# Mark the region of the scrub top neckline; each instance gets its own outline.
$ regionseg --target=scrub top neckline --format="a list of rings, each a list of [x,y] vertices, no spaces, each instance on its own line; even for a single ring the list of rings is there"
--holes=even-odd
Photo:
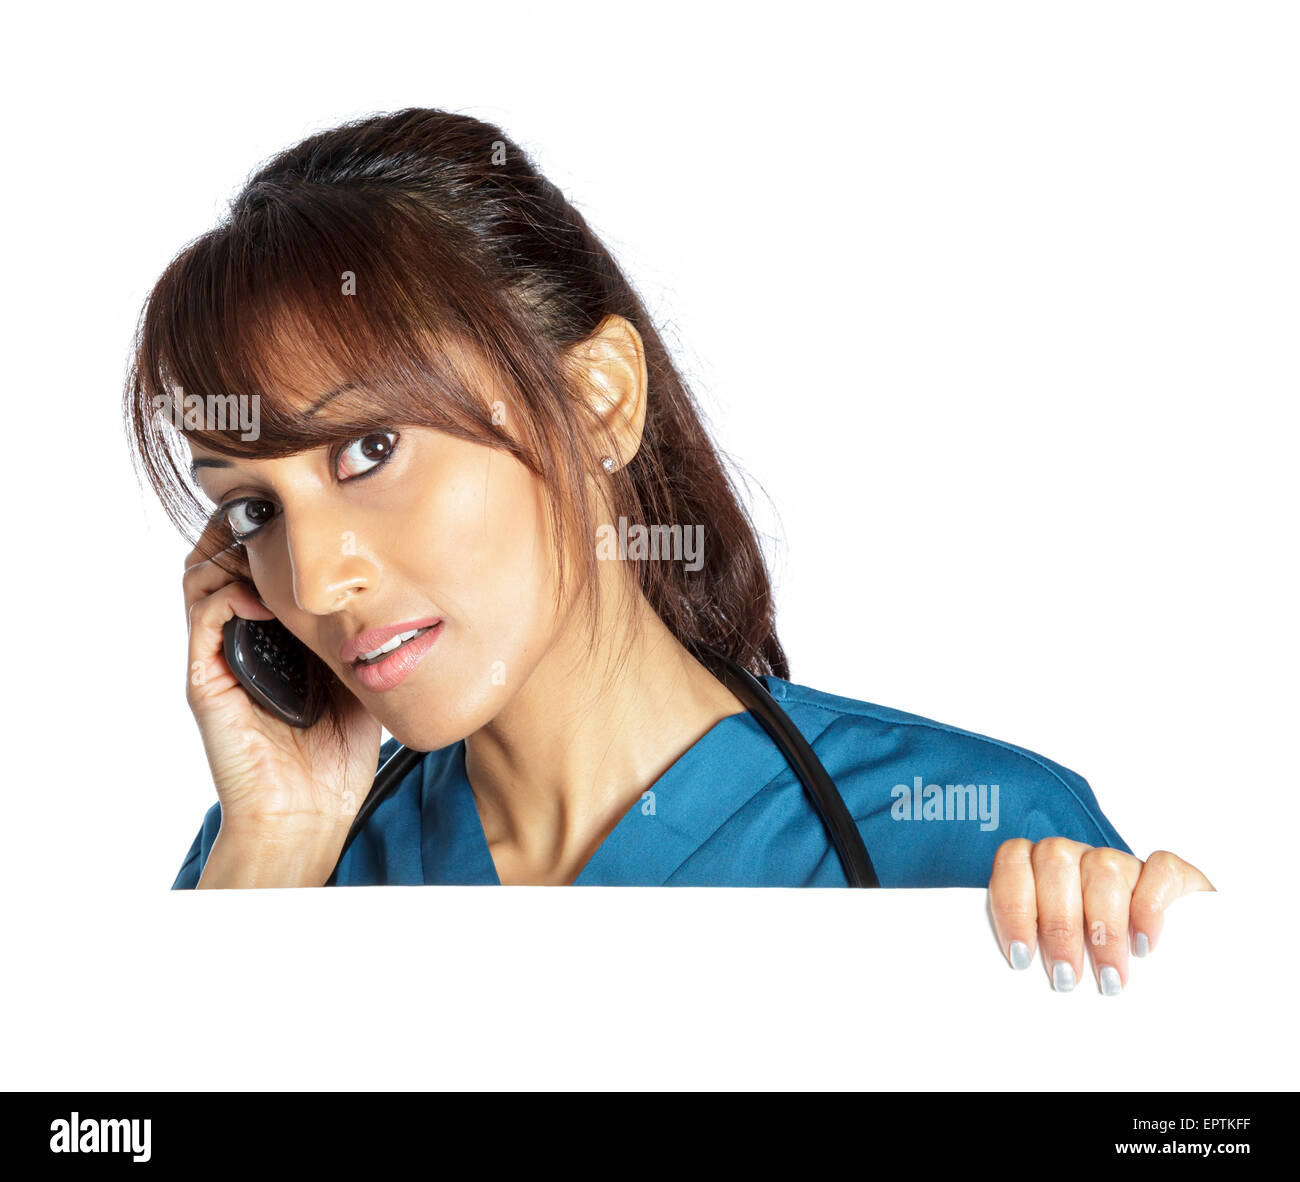
[[[784,757],[748,709],[719,719],[687,749],[632,803],[587,861],[571,885],[593,885],[619,881],[618,865],[630,858],[665,879],[752,794],[785,766]],[[425,882],[446,881],[443,873],[450,872],[453,881],[501,885],[467,774],[465,740],[459,740],[450,763],[450,781],[435,788],[439,798],[433,810],[427,808],[428,779],[422,784],[421,814],[426,831],[422,834],[421,851]],[[761,779],[755,784],[752,776],[727,778],[700,789],[701,776],[718,744],[752,747],[759,740],[758,753],[743,762],[753,767]]]

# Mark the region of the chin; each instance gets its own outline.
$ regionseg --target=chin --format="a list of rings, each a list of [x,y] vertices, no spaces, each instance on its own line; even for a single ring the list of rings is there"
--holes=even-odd
[[[411,730],[401,728],[395,729],[388,727],[394,738],[405,747],[420,752],[436,751],[448,746],[467,736],[458,732],[454,733],[446,730],[431,731],[426,728],[418,728]]]
[[[466,738],[491,721],[505,701],[483,696],[476,702],[469,693],[439,691],[438,699],[456,701],[456,708],[449,711],[431,707],[432,696],[423,704],[415,693],[410,703],[404,703],[402,711],[372,711],[382,724],[403,746],[419,751],[439,750]],[[493,687],[500,695],[502,687]]]

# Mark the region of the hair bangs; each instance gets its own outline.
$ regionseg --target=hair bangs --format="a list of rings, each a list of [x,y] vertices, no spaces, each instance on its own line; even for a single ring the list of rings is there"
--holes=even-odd
[[[395,203],[348,199],[352,194],[336,188],[299,209],[289,193],[273,206],[247,198],[230,219],[180,253],[155,286],[140,325],[127,409],[135,455],[181,532],[198,532],[210,526],[210,512],[189,473],[184,439],[228,457],[276,458],[347,441],[385,427],[420,424],[508,451],[538,473],[539,441],[508,432],[502,403],[521,404],[520,374],[502,360],[509,355],[500,343],[475,337],[475,310],[467,305],[463,256],[419,233]]]

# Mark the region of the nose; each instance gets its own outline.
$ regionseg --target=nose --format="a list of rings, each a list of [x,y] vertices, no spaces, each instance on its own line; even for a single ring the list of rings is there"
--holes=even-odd
[[[375,564],[356,533],[332,514],[324,513],[309,516],[300,510],[286,526],[294,599],[299,609],[312,615],[326,615],[341,610],[373,587],[378,573]]]

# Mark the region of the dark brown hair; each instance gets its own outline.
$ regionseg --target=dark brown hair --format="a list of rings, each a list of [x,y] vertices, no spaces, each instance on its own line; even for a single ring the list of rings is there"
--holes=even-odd
[[[756,673],[790,674],[776,631],[769,573],[753,526],[701,420],[697,405],[633,287],[581,215],[504,132],[471,116],[416,108],[366,118],[311,136],[254,172],[217,226],[183,248],[157,281],[140,316],[124,400],[132,457],[160,498],[173,524],[196,541],[205,529],[216,550],[234,540],[194,492],[177,436],[154,413],[161,397],[257,395],[261,436],[245,441],[237,428],[182,431],[219,455],[271,458],[348,441],[388,425],[419,424],[510,452],[545,483],[563,589],[570,555],[582,556],[579,585],[595,597],[595,514],[587,493],[586,474],[600,472],[612,511],[632,523],[704,526],[703,566],[693,573],[678,562],[633,559],[638,586],[665,624],[688,650],[709,644]],[[613,315],[637,328],[644,346],[649,387],[644,431],[637,454],[606,477],[598,465],[605,454],[598,421],[575,391],[561,358]],[[355,423],[312,419],[286,393],[286,374],[306,392],[356,384],[370,396],[366,414]],[[482,390],[485,371],[505,395],[504,416],[494,412]],[[355,277],[355,294],[340,298],[347,271]]]

